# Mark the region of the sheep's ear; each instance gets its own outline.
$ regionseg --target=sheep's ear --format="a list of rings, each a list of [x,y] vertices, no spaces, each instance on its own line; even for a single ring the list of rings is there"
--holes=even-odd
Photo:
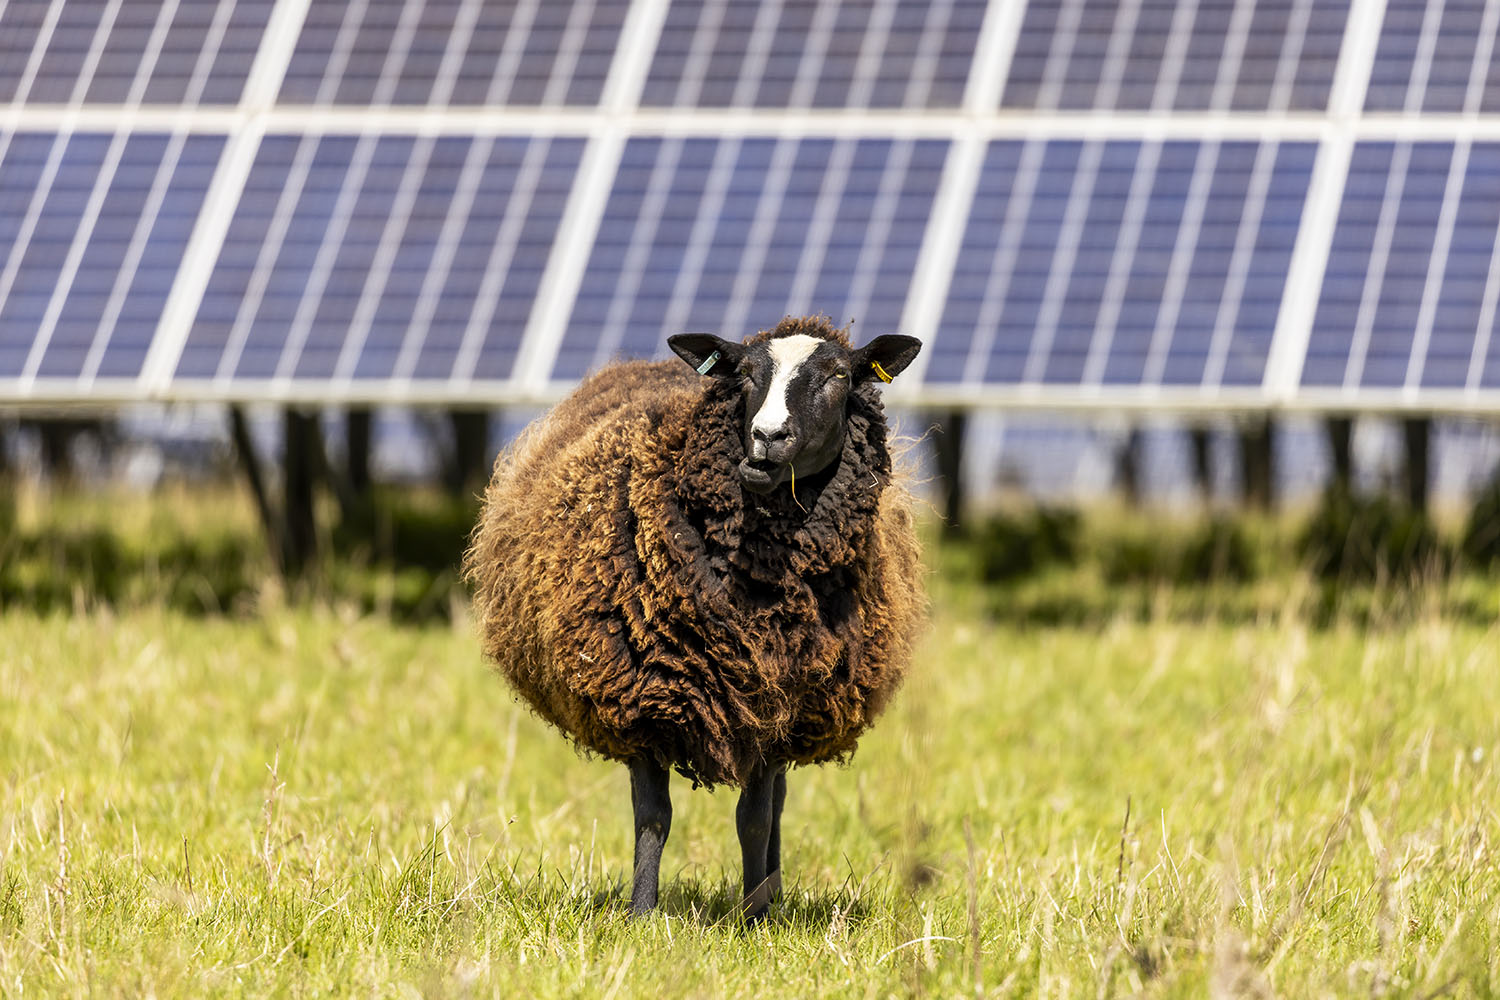
[[[734,343],[712,334],[689,333],[668,337],[668,344],[670,349],[701,374],[722,377],[732,376],[744,355],[745,348],[743,344]]]
[[[889,382],[908,367],[920,351],[922,344],[917,338],[901,335],[881,335],[868,344],[854,351],[851,357],[851,363],[856,379],[863,381],[873,379]]]

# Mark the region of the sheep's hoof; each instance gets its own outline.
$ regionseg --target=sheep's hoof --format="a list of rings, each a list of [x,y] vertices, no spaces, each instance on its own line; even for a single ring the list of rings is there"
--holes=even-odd
[[[747,924],[753,924],[764,918],[772,901],[780,895],[782,884],[780,872],[778,870],[773,872],[745,897],[739,908],[740,917]]]

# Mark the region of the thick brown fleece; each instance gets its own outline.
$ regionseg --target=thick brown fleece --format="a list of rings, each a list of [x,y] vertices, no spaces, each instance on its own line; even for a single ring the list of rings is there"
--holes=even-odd
[[[841,461],[816,479],[760,497],[743,491],[735,469],[743,456],[743,402],[737,381],[698,376],[680,361],[615,363],[587,380],[500,456],[466,563],[485,651],[534,710],[587,750],[616,760],[653,759],[700,783],[741,785],[763,763],[805,764],[845,758],[899,685],[924,614],[918,549],[906,492],[893,483],[879,388],[868,382],[852,391]],[[822,318],[786,321],[755,339],[801,333],[845,340]]]

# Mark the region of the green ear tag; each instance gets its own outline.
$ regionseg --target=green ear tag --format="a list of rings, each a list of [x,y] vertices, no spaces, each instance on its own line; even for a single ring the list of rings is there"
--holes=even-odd
[[[721,352],[716,350],[709,355],[709,357],[695,370],[701,375],[707,375],[721,357]]]

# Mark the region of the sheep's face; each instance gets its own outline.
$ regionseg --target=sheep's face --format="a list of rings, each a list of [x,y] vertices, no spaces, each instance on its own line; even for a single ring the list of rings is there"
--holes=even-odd
[[[836,463],[843,445],[848,401],[854,384],[871,380],[890,381],[910,364],[922,346],[915,338],[896,335],[879,336],[866,346],[854,350],[832,340],[801,334],[776,337],[750,345],[734,343],[710,334],[684,334],[668,338],[670,348],[703,375],[736,380],[745,399],[744,454],[738,470],[743,487],[755,493],[768,493],[794,477],[809,478]]]

